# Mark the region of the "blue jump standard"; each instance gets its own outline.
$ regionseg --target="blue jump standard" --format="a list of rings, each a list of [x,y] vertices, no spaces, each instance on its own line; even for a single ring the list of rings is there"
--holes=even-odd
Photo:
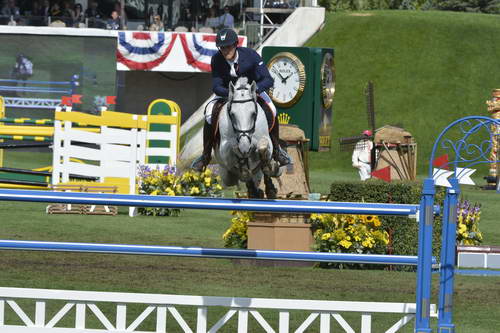
[[[13,201],[82,204],[99,205],[133,206],[138,207],[156,207],[194,209],[235,210],[270,212],[301,213],[361,214],[366,215],[384,215],[407,216],[417,215],[419,205],[409,204],[352,203],[346,202],[307,201],[291,200],[268,200],[246,199],[210,198],[194,197],[155,196],[141,195],[106,194],[94,193],[62,192],[0,189],[0,201]],[[434,213],[439,214],[439,206],[434,206]]]
[[[59,242],[25,241],[7,240],[0,240],[0,249],[7,250],[26,250],[43,251],[66,252],[78,252],[112,254],[150,255],[215,258],[230,259],[230,258],[247,259],[278,260],[354,263],[398,265],[417,265],[418,260],[417,256],[387,255],[352,254],[334,253],[325,253],[297,251],[255,250],[246,250],[188,247],[161,246],[110,244],[75,243]],[[433,257],[433,265],[437,262]]]

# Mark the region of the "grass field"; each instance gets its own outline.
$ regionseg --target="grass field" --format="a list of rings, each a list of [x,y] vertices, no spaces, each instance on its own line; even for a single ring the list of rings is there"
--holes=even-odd
[[[258,267],[235,264],[229,260],[110,255],[47,253],[3,251],[0,257],[0,286],[80,290],[85,290],[219,296],[333,300],[414,302],[415,273],[377,270],[327,270],[310,267]],[[45,204],[0,202],[1,218],[0,239],[60,241],[213,247],[223,247],[221,236],[229,225],[230,213],[220,211],[184,210],[179,218],[141,217],[129,218],[123,208],[117,217],[88,216],[45,215]],[[500,306],[498,302],[499,278],[457,276],[456,280],[455,309],[457,332],[498,333],[494,313],[500,313]],[[326,194],[332,181],[349,180],[355,181],[356,176],[353,172],[314,170],[310,173],[312,190]],[[50,155],[33,153],[8,153],[6,159],[11,165],[30,167],[35,160],[38,166],[50,164]],[[484,209],[481,223],[486,240],[500,241],[500,235],[496,226],[494,208],[487,213]],[[398,318],[391,315],[374,315],[373,330],[379,332],[390,327]],[[492,193],[469,188],[466,192],[470,199],[494,203],[496,199]],[[347,313],[346,318],[354,329],[359,329],[359,317]],[[298,326],[304,317],[304,313],[292,313],[292,328]],[[272,324],[278,321],[277,313],[264,310],[263,315]],[[434,295],[433,303],[437,303],[437,274],[433,281]],[[233,322],[221,332],[234,332],[237,323]],[[254,323],[250,323],[250,332],[262,332]],[[129,316],[137,315],[141,309],[132,307]],[[223,314],[220,309],[215,311],[211,320]],[[112,313],[112,308],[103,305],[104,313]],[[179,328],[172,324],[170,332],[180,332]],[[144,329],[155,327],[152,322],[146,322]],[[412,323],[401,332],[412,332]],[[189,317],[189,309],[181,308],[182,313]],[[315,333],[319,329],[317,325],[307,331]],[[89,327],[98,327],[92,320]],[[230,189],[226,194],[231,195]]]

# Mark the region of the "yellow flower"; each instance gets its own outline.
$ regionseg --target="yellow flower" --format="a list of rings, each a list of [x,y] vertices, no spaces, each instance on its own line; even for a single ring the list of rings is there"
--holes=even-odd
[[[207,186],[207,187],[211,185],[211,179],[210,177],[206,177],[204,178],[205,186]]]
[[[153,191],[149,194],[152,195],[158,195],[158,191],[159,193],[158,189],[157,189]]]
[[[340,245],[346,249],[348,249],[352,244],[353,243],[349,241],[344,239],[345,240],[340,241],[339,244]]]
[[[206,170],[205,168],[204,175],[208,177],[212,174],[212,171],[211,170],[207,168]]]
[[[321,238],[323,240],[327,240],[331,237],[331,233],[326,233],[322,235]]]
[[[338,229],[333,232],[333,238],[337,241],[339,241],[347,237],[346,233],[341,229]]]
[[[219,184],[218,183],[215,187],[216,190],[218,191],[222,190],[222,186]]]
[[[167,187],[166,192],[167,195],[170,196],[175,196],[175,192],[169,187]]]
[[[362,246],[370,248],[372,248],[375,243],[375,240],[371,237],[366,238],[362,243]]]
[[[459,223],[458,230],[459,234],[462,234],[466,232],[467,228],[465,224],[461,223]]]
[[[195,186],[191,188],[190,193],[191,195],[195,195],[200,193],[200,191],[198,187]]]

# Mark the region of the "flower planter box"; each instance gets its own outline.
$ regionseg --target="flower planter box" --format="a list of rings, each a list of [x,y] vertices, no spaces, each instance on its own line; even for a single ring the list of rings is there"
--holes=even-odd
[[[276,250],[299,251],[311,251],[311,247],[313,243],[313,238],[311,232],[310,225],[304,222],[309,218],[309,214],[286,214],[264,213],[254,213],[254,221],[248,223],[248,249]],[[312,262],[263,260],[256,260],[257,264],[269,266],[280,266],[284,265],[291,266],[310,266]]]

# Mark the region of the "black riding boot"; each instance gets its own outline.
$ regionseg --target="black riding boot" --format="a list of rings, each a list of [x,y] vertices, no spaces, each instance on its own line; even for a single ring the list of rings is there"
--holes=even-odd
[[[205,120],[203,130],[203,154],[192,162],[191,168],[198,172],[203,171],[210,162],[214,142],[212,125]]]
[[[276,118],[273,128],[271,129],[270,136],[273,146],[273,159],[278,162],[280,166],[291,164],[292,162],[291,158],[285,150],[280,147],[279,140],[279,123]]]

